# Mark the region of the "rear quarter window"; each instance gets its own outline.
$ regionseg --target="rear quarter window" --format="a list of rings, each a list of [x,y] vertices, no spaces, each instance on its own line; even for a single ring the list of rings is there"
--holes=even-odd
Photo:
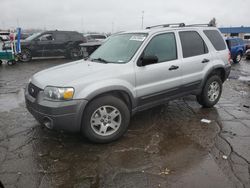
[[[226,49],[226,46],[224,41],[220,33],[216,30],[204,30],[204,33],[208,38],[214,47],[217,51],[221,51]]]
[[[206,45],[204,41],[201,36],[200,36],[198,32],[194,31],[180,31],[179,34],[181,42],[183,54],[184,59],[185,58],[200,55],[208,53],[208,50]]]

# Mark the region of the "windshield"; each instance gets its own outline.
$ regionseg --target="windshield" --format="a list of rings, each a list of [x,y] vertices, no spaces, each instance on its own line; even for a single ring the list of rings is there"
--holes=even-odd
[[[147,34],[136,33],[130,33],[126,34],[121,34],[112,36],[90,56],[90,60],[93,61],[97,61],[105,63],[127,63],[131,59],[143,42],[147,36]]]
[[[32,40],[41,34],[42,33],[36,33],[26,38],[25,40],[30,40],[28,41]]]

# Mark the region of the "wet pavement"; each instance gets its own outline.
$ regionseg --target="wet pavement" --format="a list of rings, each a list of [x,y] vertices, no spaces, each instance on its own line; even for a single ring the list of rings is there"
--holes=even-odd
[[[233,65],[230,77],[224,84],[224,90],[220,101],[214,108],[208,109],[201,108],[192,96],[172,101],[167,104],[139,113],[132,118],[128,131],[123,138],[115,142],[103,145],[90,143],[79,135],[51,131],[39,125],[36,121],[26,110],[23,95],[23,89],[30,76],[40,70],[67,62],[65,59],[37,60],[30,63],[22,63],[11,67],[6,65],[0,66],[0,179],[6,187],[38,187],[42,188],[57,187],[127,187],[131,188],[148,187],[214,187],[250,187],[250,80],[250,61],[243,60],[240,64]],[[211,124],[200,122],[203,118],[211,120]]]

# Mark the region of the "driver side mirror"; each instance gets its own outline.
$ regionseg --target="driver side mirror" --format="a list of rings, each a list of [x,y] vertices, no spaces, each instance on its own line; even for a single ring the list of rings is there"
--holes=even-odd
[[[141,67],[142,66],[144,66],[157,63],[158,61],[158,57],[154,55],[148,55],[150,56],[145,56],[141,58],[140,59],[137,63],[137,65]]]

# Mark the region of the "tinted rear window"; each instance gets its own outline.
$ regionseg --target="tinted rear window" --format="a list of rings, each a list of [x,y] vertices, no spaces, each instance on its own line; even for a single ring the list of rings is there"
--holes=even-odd
[[[74,32],[68,32],[70,33],[66,33],[70,36],[71,40],[78,41],[83,41],[84,39],[84,38],[80,33]]]
[[[208,53],[208,51],[207,47],[205,43],[199,34],[195,31],[181,31],[183,32],[179,32],[181,42],[182,46],[183,56],[185,58],[200,55],[207,53]]]
[[[56,39],[56,40],[63,41],[68,40],[68,36],[64,33],[58,33],[55,35]]]
[[[206,35],[211,42],[214,47],[217,51],[225,50],[226,48],[226,46],[222,37],[220,33],[216,30],[204,30],[205,35]]]

